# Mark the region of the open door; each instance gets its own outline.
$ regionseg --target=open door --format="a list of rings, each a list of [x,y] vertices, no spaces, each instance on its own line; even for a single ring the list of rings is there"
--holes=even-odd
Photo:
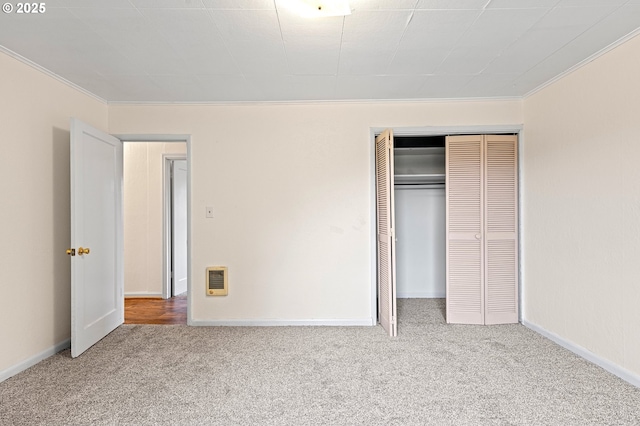
[[[187,164],[186,160],[174,160],[172,174],[172,263],[172,270],[173,274],[172,285],[172,296],[176,296],[187,291],[187,183]]]
[[[395,240],[394,182],[393,135],[391,130],[387,129],[378,136],[375,141],[376,157],[376,191],[377,213],[377,261],[378,313],[380,324],[392,338],[397,335],[396,306],[396,283]]]
[[[77,357],[124,322],[123,224],[122,214],[123,150],[121,141],[76,119],[71,119],[70,169],[71,179],[71,248],[68,252],[71,256],[71,356]]]

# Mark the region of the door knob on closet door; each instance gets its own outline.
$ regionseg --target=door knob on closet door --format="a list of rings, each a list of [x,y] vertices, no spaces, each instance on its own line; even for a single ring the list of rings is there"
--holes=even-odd
[[[475,237],[478,241],[479,240],[481,239],[481,234],[476,234]]]
[[[90,249],[88,248],[79,247],[78,249],[78,253],[79,255],[88,254],[90,253]]]

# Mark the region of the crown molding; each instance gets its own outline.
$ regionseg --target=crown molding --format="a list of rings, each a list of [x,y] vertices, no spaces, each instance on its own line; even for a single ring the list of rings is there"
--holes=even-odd
[[[73,83],[57,74],[42,66],[5,47],[0,44],[0,51],[21,62],[66,85],[71,88],[76,90],[104,104],[108,104],[108,101],[95,94]]]
[[[547,87],[551,85],[572,73],[592,62],[630,40],[640,34],[640,27],[612,43],[580,62],[561,73],[527,93],[522,98],[526,99]]]
[[[178,102],[137,101],[109,101],[107,104],[115,106],[175,106],[179,105],[194,106],[240,106],[295,105],[321,105],[344,104],[377,105],[384,103],[390,104],[411,103],[445,103],[450,102],[454,103],[479,102],[489,102],[520,101],[524,98],[518,96],[514,97],[489,97],[467,98],[420,98],[398,99],[359,99],[337,100],[307,100],[285,101],[226,101]]]

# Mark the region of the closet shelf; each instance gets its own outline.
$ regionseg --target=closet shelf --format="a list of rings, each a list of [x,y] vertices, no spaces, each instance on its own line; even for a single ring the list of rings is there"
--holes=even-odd
[[[395,174],[394,179],[396,184],[412,184],[435,183],[445,183],[445,174]]]

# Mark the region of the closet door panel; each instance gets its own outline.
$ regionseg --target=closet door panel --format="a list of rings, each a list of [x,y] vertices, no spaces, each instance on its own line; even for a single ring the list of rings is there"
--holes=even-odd
[[[390,336],[396,336],[397,332],[396,317],[396,291],[395,287],[396,275],[395,269],[394,206],[393,136],[391,130],[386,130],[376,138],[376,182],[377,224],[378,292],[378,304],[379,322]]]
[[[475,239],[451,239],[449,243],[447,260],[449,265],[447,279],[446,315],[448,323],[471,324],[484,324],[483,319],[482,268],[481,254],[482,246],[481,241]]]
[[[446,262],[447,266],[446,299],[446,314],[448,323],[484,324],[484,293],[482,283],[484,272],[483,246],[482,241],[484,205],[482,184],[483,180],[483,137],[478,135],[472,136],[451,136],[446,138]]]
[[[517,298],[517,245],[515,239],[487,239],[486,246],[486,285],[485,290],[486,294],[485,323],[490,324],[518,323]]]
[[[486,172],[484,188],[485,196],[485,233],[484,242],[486,275],[485,276],[485,324],[518,323],[518,250],[517,235],[518,231],[517,186],[517,136],[485,135],[485,168]]]

